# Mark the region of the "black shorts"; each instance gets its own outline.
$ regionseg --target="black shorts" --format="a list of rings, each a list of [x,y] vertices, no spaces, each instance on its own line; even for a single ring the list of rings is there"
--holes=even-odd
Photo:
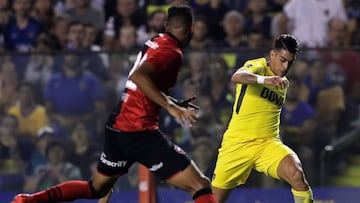
[[[105,139],[104,148],[99,160],[97,168],[100,173],[109,176],[117,176],[126,174],[133,163],[137,162],[145,166],[159,177],[164,180],[178,172],[183,170],[190,164],[190,160],[182,149],[176,145],[175,145],[159,130],[154,131],[132,132],[121,132],[106,126],[105,131]]]

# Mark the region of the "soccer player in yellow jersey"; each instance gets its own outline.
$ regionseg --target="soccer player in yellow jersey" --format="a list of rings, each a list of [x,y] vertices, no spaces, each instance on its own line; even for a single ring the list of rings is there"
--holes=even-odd
[[[282,143],[279,137],[280,114],[282,106],[284,102],[288,85],[288,81],[285,76],[294,60],[299,49],[299,44],[293,35],[284,34],[275,39],[273,47],[270,52],[270,60],[268,61],[264,58],[260,58],[248,61],[232,75],[231,80],[236,83],[236,95],[231,120],[223,137],[222,143],[220,148],[212,182],[214,194],[219,203],[224,203],[234,188],[245,183],[250,174],[253,169],[271,176],[278,179],[283,179],[291,185],[295,203],[313,203],[313,197],[312,192],[303,172],[300,161],[295,152]]]

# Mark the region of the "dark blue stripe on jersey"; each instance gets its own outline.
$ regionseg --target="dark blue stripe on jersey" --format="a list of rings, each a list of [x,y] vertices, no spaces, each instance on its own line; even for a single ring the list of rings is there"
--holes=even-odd
[[[240,94],[238,98],[236,109],[236,113],[238,114],[239,113],[240,107],[242,103],[245,93],[245,92],[247,88],[247,84],[243,84],[241,90]]]

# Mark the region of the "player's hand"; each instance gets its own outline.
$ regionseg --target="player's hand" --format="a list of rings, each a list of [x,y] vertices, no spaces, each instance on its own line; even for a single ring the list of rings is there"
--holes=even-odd
[[[288,87],[289,84],[288,81],[278,76],[268,76],[270,77],[266,77],[264,81],[264,84],[267,85],[275,86],[276,88],[283,89],[287,87]]]
[[[168,113],[177,119],[180,123],[182,127],[187,126],[191,127],[193,123],[195,123],[197,119],[196,112],[192,109],[179,106],[175,103],[170,100],[171,103],[170,104],[167,108]]]

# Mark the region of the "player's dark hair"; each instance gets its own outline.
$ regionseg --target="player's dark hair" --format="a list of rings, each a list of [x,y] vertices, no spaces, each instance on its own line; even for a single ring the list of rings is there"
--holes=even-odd
[[[273,48],[277,50],[282,49],[286,50],[295,55],[299,52],[300,48],[300,45],[296,38],[292,35],[288,34],[282,34],[277,38],[275,39],[274,43]]]
[[[180,24],[186,27],[191,27],[192,24],[194,20],[193,12],[191,7],[186,5],[179,5],[177,6],[173,6],[168,9],[168,14],[167,21],[174,23],[172,22],[182,23]]]

